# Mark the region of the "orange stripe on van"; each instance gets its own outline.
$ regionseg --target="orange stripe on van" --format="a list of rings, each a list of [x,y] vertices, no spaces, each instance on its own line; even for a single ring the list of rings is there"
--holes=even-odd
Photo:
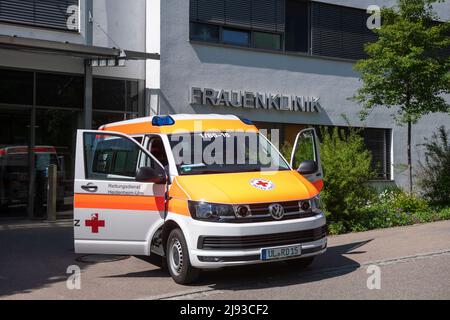
[[[108,131],[119,132],[125,134],[141,134],[156,133],[160,133],[159,127],[153,127],[150,122],[138,122],[140,123],[136,123],[117,125],[106,125],[101,128],[102,131]]]
[[[178,181],[178,177],[177,178],[176,176],[171,185],[169,191],[169,195],[171,198],[184,199],[188,198],[189,196],[186,192],[186,191],[181,188],[179,183]]]
[[[102,195],[80,194],[74,194],[74,207],[77,208],[102,209],[131,210],[163,211],[165,210],[164,201],[164,197],[144,196],[133,196],[111,195]]]
[[[237,131],[258,132],[257,128],[253,125],[248,125],[239,120],[222,120],[206,119],[202,120],[177,120],[174,125],[157,127],[159,126],[152,126],[150,121],[146,122],[130,123],[131,124],[106,125],[101,128],[101,130],[119,132],[126,134],[138,134],[161,133],[169,134],[176,133],[219,131],[226,131],[228,130]]]
[[[181,215],[190,217],[191,216],[189,211],[188,204],[187,200],[184,200],[172,198],[169,202],[168,211],[176,214],[180,214]]]

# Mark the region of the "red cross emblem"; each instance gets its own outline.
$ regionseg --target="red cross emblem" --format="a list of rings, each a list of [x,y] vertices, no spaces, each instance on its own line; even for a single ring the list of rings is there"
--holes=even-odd
[[[98,213],[96,213],[92,215],[90,220],[85,220],[85,226],[91,228],[91,232],[94,233],[99,233],[99,228],[101,227],[105,227],[105,220],[99,220]]]
[[[258,181],[256,184],[256,185],[264,187],[267,187],[268,183],[263,181]]]
[[[273,182],[268,180],[262,179],[252,179],[250,182],[251,185],[256,188],[262,190],[270,190],[274,189],[275,186]]]

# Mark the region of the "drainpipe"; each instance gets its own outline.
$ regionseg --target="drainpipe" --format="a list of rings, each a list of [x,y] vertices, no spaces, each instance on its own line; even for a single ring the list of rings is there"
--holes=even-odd
[[[89,60],[85,59],[84,64],[85,77],[84,86],[84,122],[83,127],[86,129],[92,129],[92,114],[93,78],[92,66],[89,64]],[[93,44],[93,24],[92,20],[93,14],[93,0],[85,0],[85,8],[84,12],[85,18],[85,24],[84,24],[86,44],[92,46]]]

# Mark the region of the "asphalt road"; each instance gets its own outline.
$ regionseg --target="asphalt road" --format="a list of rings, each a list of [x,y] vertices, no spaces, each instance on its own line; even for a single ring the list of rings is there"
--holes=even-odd
[[[228,269],[204,273],[201,282],[193,286],[177,286],[165,271],[135,257],[84,256],[73,254],[73,233],[70,222],[51,225],[40,224],[10,225],[0,224],[0,299],[252,299],[450,299],[450,220],[431,224],[381,230],[333,237],[329,237],[329,248],[327,253],[317,259],[309,269],[301,271],[282,263]],[[69,290],[66,285],[67,267],[77,265],[81,270],[81,290]],[[368,289],[367,282],[371,265],[378,265],[380,273],[380,289]]]

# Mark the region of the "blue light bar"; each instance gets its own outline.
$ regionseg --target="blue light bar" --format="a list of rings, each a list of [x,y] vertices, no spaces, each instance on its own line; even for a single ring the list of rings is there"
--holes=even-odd
[[[245,124],[249,125],[253,125],[253,122],[251,120],[244,118],[240,118],[241,121]]]
[[[154,116],[152,120],[152,125],[155,126],[170,126],[175,124],[175,120],[170,116]]]

